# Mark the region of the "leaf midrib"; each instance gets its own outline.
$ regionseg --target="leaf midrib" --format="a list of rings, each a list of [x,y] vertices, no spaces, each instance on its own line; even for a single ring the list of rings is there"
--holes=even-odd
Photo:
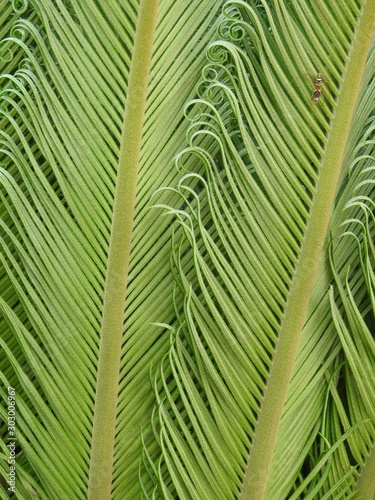
[[[154,41],[158,8],[158,0],[141,0],[140,5],[126,100],[117,177],[114,199],[112,223],[108,255],[107,272],[104,292],[98,363],[98,367],[94,413],[88,494],[89,500],[105,500],[110,498],[112,485],[113,460],[121,352],[128,275],[139,167],[144,117],[151,66],[151,59]]]

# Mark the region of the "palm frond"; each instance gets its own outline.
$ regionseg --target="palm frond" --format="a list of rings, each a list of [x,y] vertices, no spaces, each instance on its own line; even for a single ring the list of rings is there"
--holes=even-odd
[[[268,2],[230,2],[224,8],[226,19],[220,27],[221,39],[211,46],[200,99],[195,102],[195,114],[189,135],[191,144],[176,160],[194,171],[182,177],[177,189],[183,205],[170,206],[161,199],[159,206],[176,218],[176,244],[173,261],[178,289],[174,298],[179,322],[172,335],[170,353],[161,364],[154,383],[159,405],[153,422],[160,448],[159,460],[151,467],[146,453],[145,464],[159,490],[180,498],[214,498],[262,498],[318,498],[320,494],[351,495],[355,488],[352,465],[349,461],[334,482],[329,480],[334,453],[327,452],[343,437],[343,431],[323,438],[330,448],[317,446],[328,391],[327,372],[333,371],[341,352],[327,291],[332,281],[326,235],[340,224],[342,204],[348,201],[353,192],[345,188],[358,139],[373,110],[373,66],[369,54],[374,25],[370,2],[344,4],[345,8],[332,3]],[[317,73],[327,76],[318,104],[310,103]],[[313,71],[310,87],[300,75]],[[339,268],[345,270],[347,256],[340,257]],[[201,147],[202,138],[211,138],[210,146]],[[313,485],[309,473],[317,471]],[[371,451],[360,447],[366,457]],[[320,461],[329,467],[315,466]]]
[[[6,386],[15,388],[17,405],[17,493],[19,498],[28,498],[31,493],[46,498],[86,498],[92,442],[94,407],[98,385],[97,372],[109,239],[114,213],[113,204],[116,178],[126,165],[120,168],[121,131],[125,104],[132,106],[127,93],[140,7],[139,2],[57,2],[1,3],[1,16],[7,20],[2,26],[4,61],[2,81],[1,174],[2,253],[1,296],[2,396],[7,399]],[[143,425],[146,442],[150,442],[149,422],[154,401],[149,382],[150,365],[158,363],[169,344],[160,328],[152,325],[163,313],[167,322],[173,319],[173,309],[166,298],[174,283],[168,271],[169,240],[166,234],[168,222],[159,224],[157,214],[148,209],[152,192],[165,182],[172,183],[176,173],[170,166],[172,156],[180,147],[186,126],[182,121],[182,106],[192,96],[204,57],[203,49],[212,38],[220,5],[213,3],[165,1],[159,8],[150,75],[144,74],[150,81],[142,136],[134,225],[126,234],[132,245],[128,275],[119,276],[121,281],[128,284],[125,323],[121,322],[117,336],[121,340],[107,369],[119,358],[120,372],[111,386],[116,399],[106,405],[117,418],[116,428],[109,428],[111,440],[115,439],[114,458],[102,465],[100,472],[92,478],[99,483],[97,495],[103,498],[100,488],[111,489],[115,498],[135,498],[139,489],[139,463],[142,449],[141,430]],[[2,453],[7,456],[7,431],[3,428]],[[9,471],[8,463],[1,461],[1,473],[4,479]],[[6,408],[2,406],[2,420],[6,422]]]
[[[335,440],[342,429],[347,429],[360,420],[364,422],[348,440],[347,446],[341,448],[332,468],[330,479],[331,483],[341,476],[343,471],[353,464],[359,466],[358,472],[357,486],[362,498],[371,499],[375,494],[374,475],[374,441],[375,437],[374,420],[374,357],[375,351],[374,332],[374,218],[373,186],[374,182],[374,117],[372,116],[366,125],[356,159],[353,163],[350,182],[353,186],[352,197],[346,204],[344,212],[346,219],[341,226],[342,234],[340,241],[333,242],[334,252],[331,257],[336,286],[330,289],[330,298],[334,323],[342,348],[342,357],[344,361],[332,388],[331,414],[330,419],[332,423],[328,430],[331,440]],[[346,257],[345,275],[341,274],[335,260],[335,254]],[[336,287],[337,291],[336,297],[334,291]]]
[[[369,498],[374,485],[373,460],[374,422],[372,406],[373,214],[373,167],[374,51],[371,45],[375,22],[375,0],[352,0],[338,5],[336,1],[230,0],[223,5],[214,1],[147,0],[133,1],[24,0],[0,3],[2,52],[0,156],[1,202],[0,344],[1,395],[5,402],[14,389],[16,397],[17,465],[17,498],[149,498],[218,499],[351,498],[358,491]],[[1,498],[7,498],[5,481],[9,470],[8,427],[2,425]],[[149,207],[153,203],[167,209],[168,217]],[[1,405],[1,420],[7,422],[7,406]],[[201,75],[206,49],[208,61]],[[170,161],[177,154],[177,169]],[[176,220],[171,236],[171,216]]]

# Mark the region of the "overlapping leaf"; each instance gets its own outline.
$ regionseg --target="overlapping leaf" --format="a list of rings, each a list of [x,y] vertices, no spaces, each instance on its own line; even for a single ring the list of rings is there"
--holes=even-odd
[[[211,46],[205,82],[201,87],[200,114],[195,113],[190,132],[190,147],[179,156],[178,163],[193,171],[183,177],[177,189],[183,202],[182,208],[168,205],[166,212],[175,217],[183,236],[177,238],[174,261],[178,292],[175,299],[181,325],[172,332],[170,353],[160,366],[155,381],[155,390],[160,402],[153,422],[160,447],[160,460],[152,467],[146,454],[145,461],[156,486],[167,497],[198,498],[228,498],[243,494],[243,498],[260,498],[264,489],[266,498],[298,498],[337,498],[355,491],[355,480],[349,459],[334,481],[326,481],[334,455],[332,445],[348,436],[350,425],[358,424],[358,413],[341,432],[327,433],[325,403],[329,391],[327,373],[334,373],[340,349],[327,291],[332,280],[329,262],[329,239],[314,260],[320,260],[314,286],[309,293],[309,305],[296,359],[283,350],[286,371],[292,363],[293,371],[271,460],[264,459],[257,464],[252,463],[252,447],[262,421],[261,405],[269,385],[268,373],[272,366],[279,335],[288,335],[284,325],[286,316],[299,316],[298,297],[293,299],[292,312],[290,295],[306,245],[306,236],[315,204],[326,195],[322,182],[326,171],[333,168],[332,146],[342,149],[338,175],[338,199],[325,209],[332,210],[331,232],[342,222],[342,207],[350,198],[354,189],[347,179],[357,142],[375,105],[372,90],[373,66],[370,59],[357,98],[361,101],[346,141],[339,144],[341,127],[335,103],[342,101],[352,55],[348,40],[365,36],[358,26],[364,11],[355,3],[339,6],[333,3],[281,2],[250,2],[232,1],[225,5],[226,20],[221,27],[221,40]],[[312,104],[310,99],[318,71],[325,80],[318,105]],[[346,269],[351,246],[337,258],[340,272]],[[278,405],[277,380],[273,387],[271,407]],[[324,437],[324,446],[314,444],[319,429]],[[201,147],[202,137],[212,138],[210,148]],[[267,426],[258,448],[267,447]],[[367,457],[371,447],[368,439],[361,452]],[[205,174],[195,173],[194,165],[203,165]],[[334,144],[328,144],[334,134],[339,138]],[[299,290],[304,289],[302,274]],[[246,467],[250,453],[250,472]],[[244,489],[249,474],[252,479]]]
[[[6,398],[7,385],[15,387],[17,400],[17,427],[19,442],[17,461],[17,491],[20,499],[37,493],[45,498],[86,498],[103,293],[116,173],[119,156],[122,120],[139,6],[138,2],[57,1],[1,2],[3,49],[1,160],[2,229],[1,346],[2,397]],[[139,491],[139,464],[141,453],[141,428],[150,420],[153,402],[149,379],[150,366],[158,362],[168,343],[160,328],[151,325],[162,315],[170,322],[174,310],[167,297],[173,281],[168,272],[169,241],[166,234],[167,222],[148,209],[151,195],[162,183],[171,182],[176,174],[170,160],[180,146],[186,126],[181,122],[183,105],[192,94],[204,56],[204,48],[213,35],[220,4],[214,3],[163,1],[160,6],[144,130],[130,272],[129,283],[119,388],[118,417],[113,495],[118,498],[135,498]],[[9,472],[8,463],[1,461],[2,476]],[[2,406],[2,420],[6,420],[6,408]],[[8,456],[4,440],[2,454]]]

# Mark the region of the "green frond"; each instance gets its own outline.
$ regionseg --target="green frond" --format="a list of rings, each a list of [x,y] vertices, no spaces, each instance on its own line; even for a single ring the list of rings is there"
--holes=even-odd
[[[330,298],[334,323],[342,348],[342,356],[345,361],[336,379],[336,385],[332,388],[331,419],[336,424],[329,429],[333,439],[337,439],[337,433],[352,427],[355,422],[364,419],[364,423],[348,440],[347,446],[341,449],[332,470],[331,483],[341,476],[343,467],[353,463],[359,465],[356,488],[363,499],[372,499],[375,491],[374,478],[374,440],[375,436],[374,419],[374,374],[373,370],[375,351],[373,328],[374,322],[374,213],[373,193],[374,179],[374,120],[372,116],[364,129],[357,156],[352,166],[351,181],[354,185],[351,198],[346,204],[344,211],[346,219],[341,226],[342,235],[339,241],[333,241],[332,268],[335,278],[335,286],[330,289]],[[337,254],[346,256],[345,274],[339,275],[335,258]]]
[[[215,3],[163,1],[157,11],[157,28],[150,46],[153,53],[150,71],[141,69],[148,93],[138,141],[142,146],[132,188],[137,190],[136,204],[128,214],[134,223],[125,234],[132,246],[127,276],[119,274],[121,283],[128,285],[126,304],[122,309],[113,356],[98,380],[99,338],[102,323],[104,290],[107,277],[107,257],[114,216],[114,191],[120,171],[128,171],[127,151],[121,153],[121,133],[125,104],[135,105],[128,94],[130,68],[134,61],[134,40],[140,9],[139,2],[31,1],[27,2],[1,2],[2,68],[1,89],[1,276],[1,348],[2,395],[7,401],[7,385],[15,389],[17,406],[17,498],[27,498],[34,492],[44,498],[86,498],[90,463],[95,461],[95,454],[103,459],[104,448],[92,452],[94,409],[99,385],[116,363],[121,363],[111,386],[112,402],[105,393],[101,406],[113,416],[113,427],[105,422],[112,440],[116,437],[109,459],[91,479],[97,481],[99,490],[91,495],[104,499],[104,490],[111,490],[114,498],[135,498],[140,494],[139,467],[142,451],[141,430],[147,444],[153,439],[149,428],[154,401],[149,379],[150,367],[157,364],[168,348],[169,340],[155,324],[162,317],[168,322],[173,320],[173,307],[168,298],[173,288],[173,279],[169,272],[168,256],[170,245],[167,233],[168,224],[149,208],[152,193],[165,183],[173,183],[177,174],[171,166],[171,158],[179,150],[186,131],[182,109],[186,101],[193,96],[204,60],[204,48],[212,39],[221,5]],[[2,428],[2,455],[7,457],[7,427]],[[7,461],[1,461],[1,475],[5,478],[10,469]],[[131,186],[126,184],[124,197],[130,199]],[[6,406],[2,406],[2,420],[6,422]],[[110,330],[110,344],[116,332]]]
[[[175,218],[177,241],[173,259],[178,289],[175,301],[179,321],[168,357],[160,366],[155,387],[160,407],[154,422],[161,453],[153,474],[154,483],[178,498],[284,498],[315,498],[355,491],[352,463],[348,462],[334,482],[330,482],[335,443],[355,438],[340,434],[324,436],[332,451],[317,446],[328,389],[327,376],[342,355],[327,291],[332,281],[328,257],[329,235],[340,223],[342,204],[348,202],[349,167],[358,146],[359,135],[373,112],[373,54],[366,65],[375,23],[370,4],[349,3],[342,7],[321,2],[311,6],[304,2],[254,2],[230,1],[224,6],[224,20],[218,31],[222,38],[210,46],[204,82],[198,87],[201,98],[192,102],[190,146],[177,157],[177,164],[192,172],[182,177],[177,188],[182,203],[166,209]],[[311,100],[317,73],[324,74],[320,100],[315,105]],[[348,263],[343,252],[338,263],[342,271]],[[167,205],[161,192],[159,207]],[[351,427],[364,418],[352,420]],[[313,73],[305,82],[304,73]],[[203,400],[205,412],[199,409]]]
[[[374,52],[375,0],[313,0],[229,0],[225,2],[190,0],[107,0],[0,0],[0,225],[0,360],[1,424],[0,497],[8,499],[9,449],[8,403],[15,393],[17,445],[15,449],[16,498],[75,499],[193,498],[211,500],[237,498],[258,500],[368,498],[374,495],[374,288],[375,284],[374,205]]]

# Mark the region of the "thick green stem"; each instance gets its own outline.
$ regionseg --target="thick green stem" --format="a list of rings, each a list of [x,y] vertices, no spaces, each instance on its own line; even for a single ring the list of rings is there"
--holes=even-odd
[[[240,499],[260,500],[264,498],[274,451],[287,394],[296,359],[301,332],[305,321],[309,300],[322,252],[335,199],[337,186],[341,171],[343,157],[359,93],[359,89],[372,39],[375,20],[375,0],[368,0],[365,5],[350,58],[323,160],[321,171],[295,276],[291,289],[268,382],[248,463]]]
[[[373,500],[375,496],[375,448],[373,447],[360,474],[359,478],[357,482],[357,498],[364,500]]]
[[[110,498],[111,493],[115,430],[121,351],[128,274],[138,174],[144,117],[149,79],[158,5],[158,0],[141,0],[128,85],[117,179],[114,201],[113,216],[109,249],[98,363],[97,386],[94,416],[88,495],[89,500],[105,500]]]

